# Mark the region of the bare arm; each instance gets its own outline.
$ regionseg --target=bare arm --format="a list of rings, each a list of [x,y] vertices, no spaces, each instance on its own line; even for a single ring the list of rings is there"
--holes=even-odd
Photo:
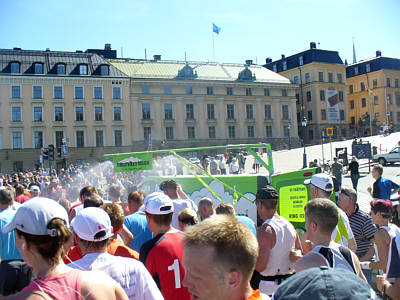
[[[352,257],[356,271],[357,275],[366,282],[367,282],[367,281],[362,271],[359,260],[356,254],[352,252],[351,253]]]
[[[255,269],[259,272],[261,272],[267,268],[268,262],[270,254],[271,249],[274,247],[276,241],[276,236],[274,231],[271,227],[267,225],[264,225],[258,228],[257,229],[257,238],[259,245],[259,253]]]
[[[370,268],[373,269],[380,269],[386,272],[386,268],[388,257],[389,248],[388,246],[390,242],[388,233],[383,229],[379,229],[376,233],[373,240],[377,246],[378,253],[377,254],[379,257],[379,261],[370,263]]]
[[[119,234],[125,245],[130,245],[134,238],[132,234],[129,230],[124,223],[122,230]]]
[[[391,284],[383,278],[385,277],[377,274],[377,286],[378,290],[382,292],[383,290],[383,286],[385,283],[386,287],[386,295],[390,296],[393,300],[400,300],[400,278],[396,278],[394,284]]]
[[[357,249],[357,245],[354,237],[350,239],[349,238],[348,247],[352,252],[356,253]]]
[[[189,198],[186,193],[182,190],[182,188],[180,184],[178,184],[177,188],[177,192],[178,196],[182,199],[189,199]]]
[[[290,252],[289,258],[292,263],[296,262],[296,261],[302,257],[302,247],[300,239],[297,233],[296,231],[296,233],[295,248],[291,251]]]
[[[375,251],[372,243],[369,247],[369,248],[366,254],[359,259],[361,262],[366,261],[368,261],[372,259],[375,253]]]

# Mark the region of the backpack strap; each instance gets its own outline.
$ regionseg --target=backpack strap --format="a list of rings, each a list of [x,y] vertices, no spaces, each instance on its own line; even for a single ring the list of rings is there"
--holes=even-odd
[[[352,256],[351,250],[346,247],[342,246],[340,246],[339,249],[340,253],[342,254],[345,259],[349,264],[353,270],[353,271],[357,276],[357,272],[356,272]]]

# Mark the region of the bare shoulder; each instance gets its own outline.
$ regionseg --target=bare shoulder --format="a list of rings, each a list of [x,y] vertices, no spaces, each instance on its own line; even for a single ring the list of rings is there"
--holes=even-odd
[[[127,299],[126,294],[115,280],[103,272],[99,271],[83,271],[81,277],[81,290],[86,299],[90,300],[105,299]]]
[[[26,289],[28,290],[23,290],[20,292],[11,296],[7,297],[7,299],[14,300],[23,300],[21,299],[28,300],[47,300],[51,299],[48,295],[40,291],[35,290],[31,289]]]
[[[383,242],[388,242],[390,239],[388,232],[384,229],[383,228],[379,228],[376,232],[374,238],[374,239],[376,243]]]
[[[310,268],[324,266],[326,265],[326,262],[317,254],[313,253],[309,253],[304,256],[298,259],[295,264],[295,268],[296,272],[299,272]]]

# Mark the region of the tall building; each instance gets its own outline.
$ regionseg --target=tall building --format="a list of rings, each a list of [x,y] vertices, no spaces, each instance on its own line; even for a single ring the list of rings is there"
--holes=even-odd
[[[382,57],[381,51],[376,51],[376,57],[355,63],[346,67],[348,105],[351,133],[357,136],[370,135],[370,127],[372,127],[372,133],[376,135],[379,131],[379,126],[392,124],[396,130],[400,130],[400,87],[399,83],[400,77],[400,59],[386,57]]]
[[[50,144],[54,145],[56,149],[64,143],[69,146],[68,161],[76,162],[80,160],[86,160],[103,158],[104,153],[129,151],[132,141],[130,121],[129,78],[123,73],[98,55],[93,53],[44,51],[33,51],[16,48],[12,50],[0,50],[0,172],[39,167],[40,149]],[[55,161],[51,164],[60,166],[65,162],[58,158],[55,150]]]
[[[155,55],[153,60],[122,59],[108,60],[112,65],[131,77],[130,93],[131,97],[131,130],[137,147],[142,150],[147,149],[151,135],[153,149],[172,148],[248,143],[269,142],[276,148],[286,144],[298,144],[297,128],[293,123],[296,118],[296,109],[295,86],[287,79],[261,66],[254,65],[251,60],[244,64],[225,64],[206,62],[162,61],[160,55]]]
[[[265,67],[289,79],[292,83],[297,85],[296,93],[297,103],[297,120],[299,131],[299,137],[303,139],[304,143],[309,144],[320,143],[323,135],[325,136],[326,128],[333,128],[333,139],[338,139],[348,137],[348,114],[346,90],[346,67],[343,63],[337,51],[332,51],[317,49],[315,42],[310,42],[310,49],[288,57],[282,55],[281,59],[274,61],[268,57],[266,61]],[[308,121],[306,127],[302,127],[302,122],[305,118]]]

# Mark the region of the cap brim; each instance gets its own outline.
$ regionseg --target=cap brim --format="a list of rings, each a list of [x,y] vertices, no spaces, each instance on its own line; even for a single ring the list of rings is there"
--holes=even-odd
[[[311,184],[311,179],[306,179],[304,182],[304,184],[309,185],[307,184]]]

